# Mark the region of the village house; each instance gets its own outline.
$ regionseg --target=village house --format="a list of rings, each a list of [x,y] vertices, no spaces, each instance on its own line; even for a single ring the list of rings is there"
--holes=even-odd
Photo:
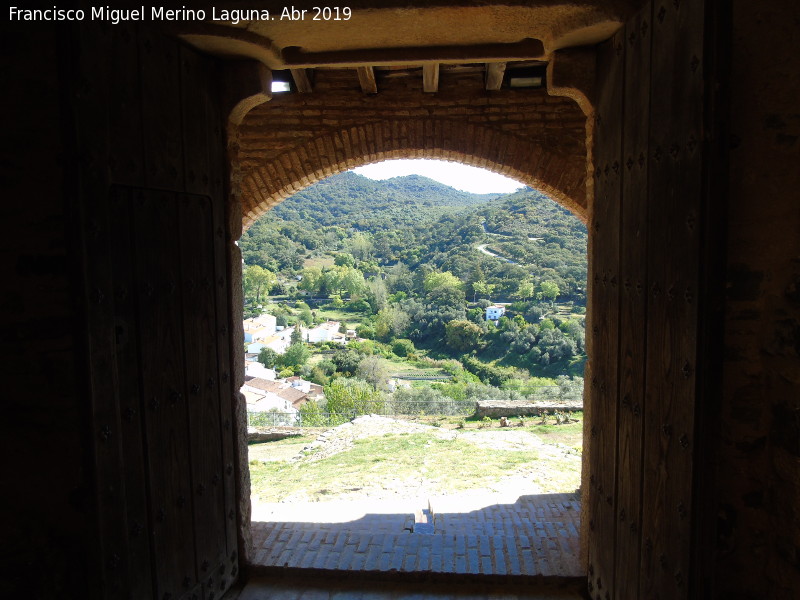
[[[505,311],[505,306],[496,304],[486,308],[486,321],[492,321],[496,322],[504,315]]]
[[[277,328],[276,321],[276,317],[270,314],[264,314],[257,317],[243,320],[244,338],[245,342],[258,342],[274,334]]]
[[[255,356],[249,360],[245,359],[245,375],[252,377],[269,380],[276,380],[277,374],[274,369],[265,367],[265,366],[257,361],[257,356]]]
[[[279,380],[275,381],[245,376],[245,383],[241,389],[246,401],[248,413],[254,413],[273,412],[281,415],[286,418],[279,419],[282,424],[296,424],[299,419],[299,409],[309,398],[309,394],[286,380]]]
[[[315,327],[304,331],[305,340],[309,343],[318,343],[331,341],[343,344],[347,341],[345,334],[339,333],[340,321],[328,321]]]
[[[308,395],[307,400],[318,400],[324,398],[323,390],[323,386],[303,379],[298,376],[293,376],[285,379],[290,383],[292,387],[299,390]]]
[[[291,336],[295,327],[287,327],[268,336],[258,341],[255,341],[247,345],[246,353],[258,354],[264,347],[269,348],[280,354],[284,353],[291,343]]]

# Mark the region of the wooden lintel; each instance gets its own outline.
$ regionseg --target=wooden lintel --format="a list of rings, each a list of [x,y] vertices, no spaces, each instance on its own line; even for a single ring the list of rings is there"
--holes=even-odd
[[[502,84],[506,67],[506,62],[499,62],[495,63],[487,63],[486,68],[486,90],[491,91],[495,91],[500,89]]]
[[[284,48],[281,52],[283,64],[288,68],[311,68],[325,66],[344,68],[369,64],[375,66],[405,65],[437,62],[443,64],[483,63],[501,61],[541,60],[545,58],[544,45],[539,39],[527,38],[521,41],[512,43],[447,46],[384,48],[368,48],[349,50],[314,52],[307,52],[298,47],[291,46]]]
[[[292,77],[293,77],[297,91],[301,93],[312,93],[313,88],[309,74],[310,69],[290,69]]]
[[[430,63],[423,66],[423,86],[424,92],[428,92],[432,93],[438,91],[439,77],[439,63]]]
[[[362,90],[366,94],[376,94],[378,90],[373,67],[369,66],[364,67],[358,67],[357,70],[359,80]]]

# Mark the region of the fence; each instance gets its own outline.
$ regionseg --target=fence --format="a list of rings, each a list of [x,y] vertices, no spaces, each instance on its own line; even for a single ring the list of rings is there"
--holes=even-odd
[[[384,416],[469,416],[475,413],[476,404],[472,401],[458,401],[454,400],[434,401],[389,401],[362,402],[357,409],[339,411],[335,412],[317,411],[290,413],[273,411],[265,412],[248,412],[248,426],[257,427],[267,427],[288,426],[295,427],[312,426],[333,426],[347,422],[360,415],[373,414]]]
[[[505,389],[518,392],[525,396],[526,400],[533,402],[547,401],[570,402],[582,402],[583,396],[583,386],[575,387],[545,386],[540,386],[533,388],[529,388],[521,387],[517,388],[511,387],[503,388]]]
[[[312,410],[310,405],[300,412],[248,412],[248,426],[257,427],[315,427],[334,426],[347,422],[360,415],[373,414],[384,416],[470,416],[476,413],[476,400],[463,401],[451,400],[409,400],[391,399],[383,401],[362,401],[356,408],[332,412],[326,411],[324,406]],[[542,386],[535,389],[535,393],[526,396],[527,401],[547,403],[552,402],[562,403],[569,402],[582,403],[582,389],[570,389],[557,386]]]

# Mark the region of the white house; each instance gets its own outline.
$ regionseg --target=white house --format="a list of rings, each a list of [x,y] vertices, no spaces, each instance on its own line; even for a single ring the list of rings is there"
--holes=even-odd
[[[316,343],[334,341],[341,343],[346,343],[345,335],[339,332],[340,322],[336,321],[329,321],[310,329],[304,330],[304,338],[309,343]]]
[[[291,342],[291,335],[295,327],[288,327],[284,329],[260,340],[249,344],[246,351],[249,353],[259,353],[262,348],[266,347],[271,349],[280,354],[284,354]]]
[[[274,369],[268,368],[256,361],[245,361],[245,375],[248,376],[268,380],[276,380],[276,372]]]
[[[505,306],[501,305],[493,305],[486,308],[486,321],[496,321],[505,314]]]
[[[294,386],[287,380],[272,381],[259,378],[247,377],[241,391],[246,399],[248,412],[273,412],[280,413],[286,416],[285,422],[294,422],[301,406],[308,400],[310,394]]]
[[[261,341],[272,335],[276,332],[276,317],[270,314],[264,314],[257,317],[243,320],[244,336],[244,342],[256,342]]]

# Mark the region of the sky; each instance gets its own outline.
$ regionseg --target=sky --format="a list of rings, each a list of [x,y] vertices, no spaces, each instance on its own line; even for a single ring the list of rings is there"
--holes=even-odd
[[[380,180],[400,176],[415,174],[424,176],[460,190],[475,193],[511,193],[524,185],[514,180],[483,169],[464,165],[460,163],[437,160],[419,159],[402,159],[381,162],[367,165],[353,169],[356,173],[374,180]]]

